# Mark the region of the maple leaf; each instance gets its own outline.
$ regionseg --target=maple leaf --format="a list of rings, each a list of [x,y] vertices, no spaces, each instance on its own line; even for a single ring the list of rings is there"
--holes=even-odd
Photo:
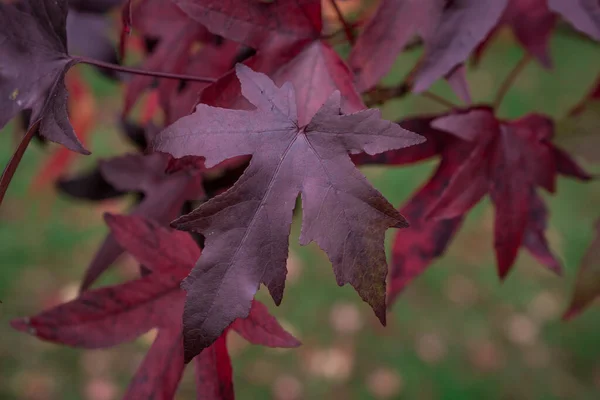
[[[321,37],[322,27],[321,4],[320,0],[307,0],[300,2],[293,0],[284,0],[273,2],[222,2],[211,0],[176,0],[175,3],[183,9],[190,17],[203,24],[212,32],[228,39],[242,43],[257,50],[257,54],[245,62],[254,70],[269,75],[278,86],[291,81],[298,94],[298,117],[301,125],[307,124],[319,107],[325,102],[332,91],[339,90],[342,97],[342,108],[347,114],[363,109],[364,105],[353,84],[353,76],[343,60],[338,55]],[[216,82],[203,90],[200,102],[215,106],[242,109],[247,109],[252,107],[241,94],[239,82],[235,75],[235,71],[231,71]]]
[[[185,171],[173,174],[166,174],[165,171],[169,158],[164,154],[155,153],[147,155],[130,154],[100,162],[100,170],[103,176],[112,187],[121,192],[140,192],[144,194],[144,198],[130,213],[145,216],[166,223],[178,215],[185,201],[196,198],[201,196],[201,176],[197,174],[189,174]],[[81,286],[82,291],[88,289],[98,277],[122,254],[123,250],[116,241],[113,235],[109,234],[104,240],[85,273]]]
[[[434,260],[442,255],[462,225],[463,216],[446,219],[426,219],[428,205],[433,204],[443,192],[463,160],[470,155],[473,145],[442,131],[431,128],[431,122],[435,117],[427,116],[407,119],[399,122],[401,126],[427,138],[425,142],[402,151],[384,152],[381,158],[373,158],[362,155],[354,160],[360,165],[370,164],[403,165],[419,162],[440,155],[441,160],[436,170],[430,178],[399,210],[410,222],[410,229],[397,233],[393,244],[388,286],[388,306],[392,305],[397,297],[408,284],[425,270]]]
[[[548,0],[510,0],[497,26],[478,47],[475,52],[475,61],[477,62],[480,57],[500,28],[504,25],[510,26],[518,42],[545,67],[550,68],[552,63],[549,51],[549,43],[556,20],[556,15],[547,7]]]
[[[56,182],[56,186],[59,191],[75,199],[97,201],[119,197],[125,194],[127,191],[118,190],[105,179],[98,165],[88,170],[73,177],[65,178],[59,178]],[[127,120],[123,120],[119,123],[121,127],[120,131],[126,139],[140,151],[144,151],[147,147],[147,136],[151,136],[152,126],[143,127]]]
[[[138,4],[132,12],[135,16],[132,26],[146,36],[155,39],[157,43],[143,63],[143,68],[147,70],[174,73],[180,73],[184,71],[189,63],[193,44],[199,41],[208,40],[211,36],[202,25],[189,17],[170,1],[156,0],[148,0]],[[135,103],[145,89],[149,87],[154,80],[152,77],[137,75],[128,84],[126,89],[123,115],[128,114]],[[178,84],[177,82],[171,82],[161,81],[158,86]]]
[[[0,3],[0,94],[0,129],[19,112],[28,109],[32,110],[31,122],[39,121],[39,133],[50,140],[59,143],[72,150],[84,154],[89,154],[77,137],[68,119],[67,110],[67,101],[68,95],[64,82],[66,71],[78,61],[68,55],[66,40],[67,0],[29,0],[18,9],[15,5]]]
[[[210,200],[191,213],[174,220],[173,226],[203,234],[206,238],[204,254],[190,275],[182,284],[188,293],[184,315],[185,354],[188,360],[213,342],[234,319],[248,315],[250,303],[261,282],[267,286],[276,304],[281,303],[285,281],[288,240],[296,198],[301,192],[304,213],[300,243],[305,245],[314,240],[326,253],[332,262],[338,285],[350,283],[364,300],[370,304],[381,321],[385,323],[385,278],[387,270],[383,245],[384,232],[390,227],[406,227],[406,221],[366,180],[353,166],[347,153],[365,152],[372,154],[419,143],[423,138],[380,118],[379,110],[367,110],[347,115],[340,113],[340,93],[335,91],[306,126],[299,125],[294,88],[288,83],[279,88],[265,75],[238,64],[236,68],[244,96],[257,107],[252,111],[223,109],[199,104],[192,115],[181,119],[166,129],[154,139],[153,149],[181,157],[189,155],[204,156],[207,168],[234,156],[252,154],[252,159],[248,168],[237,183],[229,191]]]
[[[132,340],[153,328],[158,328],[158,335],[137,371],[126,392],[125,399],[172,399],[184,369],[181,322],[181,317],[185,295],[179,285],[200,255],[200,250],[189,234],[164,227],[154,221],[135,216],[119,216],[107,214],[105,218],[117,240],[142,264],[151,271],[147,276],[118,285],[93,290],[83,293],[80,297],[30,318],[18,319],[11,322],[16,329],[30,333],[43,340],[81,348],[104,348]],[[224,333],[215,343],[196,358],[196,374],[200,397],[208,399],[233,399],[233,385],[231,379],[231,366],[226,346]],[[229,327],[252,343],[273,347],[297,347],[300,343],[283,329],[260,302],[253,301],[249,316],[244,320],[237,320]]]
[[[250,1],[232,2],[227,2],[216,0],[172,0],[175,4],[190,16],[208,28],[211,32],[237,42],[246,44],[256,49],[292,47],[303,42],[309,42],[319,36],[322,28],[320,0],[282,0],[271,2]]]
[[[203,47],[192,56],[186,66],[186,68],[183,72],[187,74],[194,74],[212,78],[218,78],[233,69],[237,57],[241,50],[241,45],[235,42],[223,39],[218,43],[205,43]],[[200,94],[210,84],[206,82],[186,82],[183,86],[172,80],[170,81],[164,80],[158,88],[160,103],[165,113],[165,125],[169,125],[184,116],[191,114],[196,104],[199,102]]]
[[[349,62],[356,76],[356,84],[361,92],[373,87],[391,68],[397,56],[415,34],[421,35],[425,44],[425,54],[414,81],[413,91],[420,92],[426,90],[434,81],[451,73],[457,66],[465,61],[470,54],[494,27],[505,8],[508,0],[457,0],[450,2],[443,0],[406,1],[401,0],[383,0],[353,47]]]
[[[535,245],[534,255],[552,269],[560,273],[558,262],[551,255],[543,254],[548,245],[539,241],[541,233],[545,227],[545,210],[539,208],[544,205],[536,196],[534,188],[541,186],[551,193],[555,192],[555,181],[558,173],[588,181],[592,177],[584,171],[565,153],[550,143],[553,133],[553,122],[542,115],[532,114],[515,121],[498,121],[490,108],[480,107],[438,118],[431,123],[434,128],[448,132],[474,145],[471,155],[463,160],[443,193],[429,210],[428,215],[443,219],[461,216],[481,199],[486,193],[490,193],[491,199],[496,209],[494,244],[500,277],[505,277],[516,258],[520,245]],[[534,221],[530,223],[531,216],[535,216]]]
[[[600,2],[597,0],[548,0],[548,5],[550,9],[562,15],[562,17],[570,23],[577,29],[594,39],[600,41]]]
[[[83,141],[92,129],[96,119],[95,111],[96,107],[95,101],[91,91],[79,74],[72,73],[67,77],[66,84],[71,96],[68,102],[69,111],[71,123],[79,134]],[[41,167],[35,178],[31,184],[31,189],[38,190],[49,183],[54,182],[56,178],[62,175],[74,161],[76,154],[64,147],[60,147],[54,153]]]
[[[425,137],[428,141],[404,150],[388,152],[375,156],[360,154],[352,157],[357,165],[382,164],[387,166],[411,164],[440,155],[441,160],[435,171],[428,181],[419,188],[399,210],[411,223],[410,229],[398,232],[393,245],[388,288],[388,305],[392,305],[399,294],[437,258],[444,254],[452,239],[461,227],[465,211],[480,198],[479,193],[486,191],[471,183],[463,188],[461,196],[457,201],[463,201],[464,210],[458,210],[447,218],[429,218],[428,213],[453,182],[457,175],[463,173],[464,165],[470,157],[476,154],[479,145],[476,140],[469,141],[431,125],[439,116],[426,116],[407,119],[399,122],[401,126]],[[541,264],[556,272],[561,272],[560,262],[552,253],[544,235],[547,225],[547,210],[541,198],[535,192],[534,185],[530,185],[529,201],[525,217],[522,244]],[[589,176],[571,160],[569,156],[560,150],[551,146],[546,140],[542,140],[541,146],[550,147],[550,157],[544,158],[539,156],[542,151],[536,146],[523,148],[522,151],[538,153],[538,161],[546,159],[551,169],[548,174],[553,176],[557,173],[588,180]],[[512,132],[528,137],[527,132],[539,131],[541,137],[549,138],[551,125],[543,117],[534,115],[512,123],[519,128],[511,127]],[[476,168],[482,169],[485,175],[489,169],[484,159]],[[487,187],[493,183],[475,179],[473,183],[482,183]],[[553,187],[552,179],[539,179],[548,182],[548,187]],[[472,195],[476,195],[476,200],[468,201]],[[516,147],[510,150],[518,152],[520,148]],[[474,129],[475,136],[480,130]],[[486,107],[482,112],[490,112]],[[507,122],[495,122],[503,125]],[[470,125],[465,123],[465,130]],[[484,130],[479,133],[485,135]]]
[[[479,46],[475,52],[475,61],[477,62],[481,55],[501,26],[506,25],[510,26],[516,38],[530,54],[534,56],[545,68],[552,68],[552,63],[549,51],[549,42],[556,22],[557,12],[577,29],[595,39],[600,41],[600,4],[595,0],[510,0],[497,26]]]

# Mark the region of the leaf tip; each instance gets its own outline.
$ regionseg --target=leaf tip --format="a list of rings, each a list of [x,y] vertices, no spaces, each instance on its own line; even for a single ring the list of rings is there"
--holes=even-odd
[[[108,212],[104,212],[106,213],[103,213],[103,218],[106,224],[110,226],[113,222],[114,223],[117,217],[116,215]]]
[[[571,320],[578,315],[581,311],[581,307],[571,305],[563,315],[561,319],[565,322],[567,322]]]
[[[392,227],[401,229],[404,228],[408,228],[410,227],[410,223],[404,218],[401,219]]]
[[[11,327],[14,329],[18,331],[25,332],[30,332],[31,328],[30,323],[30,319],[27,317],[23,317],[25,318],[20,318],[12,319],[10,322]]]

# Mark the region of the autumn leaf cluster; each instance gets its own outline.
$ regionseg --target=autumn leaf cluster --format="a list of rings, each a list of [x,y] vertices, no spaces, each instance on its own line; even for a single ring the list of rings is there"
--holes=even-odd
[[[64,147],[43,176],[72,198],[99,201],[135,193],[135,203],[127,215],[105,215],[110,231],[85,270],[78,298],[32,317],[13,320],[14,327],[48,341],[84,348],[104,348],[131,340],[156,327],[159,333],[126,392],[126,399],[173,398],[185,366],[193,360],[199,399],[230,399],[234,396],[231,365],[224,338],[231,329],[252,343],[272,347],[296,347],[301,343],[284,330],[255,296],[262,284],[278,306],[284,295],[290,229],[299,198],[302,210],[300,244],[316,243],[328,256],[338,285],[350,284],[385,325],[387,311],[405,287],[446,251],[470,210],[488,194],[495,209],[493,245],[500,279],[508,275],[522,247],[544,267],[561,275],[561,262],[546,240],[548,211],[540,192],[555,193],[558,175],[585,181],[593,179],[570,154],[553,143],[556,123],[551,117],[533,112],[511,121],[498,118],[497,109],[518,73],[531,60],[551,69],[550,36],[561,26],[587,41],[600,41],[600,4],[595,0],[396,0],[366,1],[351,13],[344,13],[337,0],[99,0],[21,0],[0,4],[0,127],[17,118],[25,132],[0,181],[0,200],[31,140],[56,142]],[[90,154],[84,140],[91,127],[80,103],[95,101],[77,74],[77,64],[90,64],[124,86],[120,130],[138,151],[100,161],[96,167],[69,178],[62,175],[75,153]],[[527,53],[500,88],[492,104],[471,104],[466,63],[479,61],[497,31],[507,26]],[[370,164],[400,166],[432,158],[440,159],[436,171],[404,205],[392,205],[372,186],[357,167]],[[450,108],[440,115],[418,115],[395,122],[384,120],[375,106],[395,97],[423,95]],[[583,265],[568,316],[575,316],[600,293],[600,278],[591,249]],[[115,286],[92,288],[93,284],[126,251],[140,263],[139,278]],[[402,52],[413,47],[422,47],[422,56],[400,85],[386,88],[381,82]],[[428,92],[436,81],[445,79],[465,105],[457,106]],[[390,228],[403,228],[396,233],[390,265],[384,251],[384,234]],[[573,119],[600,95],[600,81],[572,112]],[[333,9],[337,21],[324,21],[323,6]],[[142,60],[134,68],[123,61],[136,57]]]

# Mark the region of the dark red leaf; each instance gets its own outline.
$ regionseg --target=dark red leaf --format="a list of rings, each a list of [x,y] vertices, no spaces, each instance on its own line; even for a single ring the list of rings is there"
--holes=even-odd
[[[350,64],[357,77],[357,86],[362,92],[372,87],[389,71],[397,56],[415,33],[421,36],[425,44],[425,57],[414,82],[414,90],[420,92],[425,90],[438,79],[451,73],[453,69],[466,60],[469,55],[494,27],[505,8],[508,0],[457,0],[450,2],[435,0],[412,1],[394,0],[383,0],[374,16],[365,28],[363,34],[359,37],[350,57]]]
[[[139,367],[130,383],[124,396],[124,400],[145,400],[149,399],[162,400],[169,400],[173,399],[182,376],[185,366],[183,358],[183,347],[181,329],[176,327],[160,329],[158,334],[142,363]]]
[[[270,315],[266,306],[255,300],[252,303],[248,318],[242,319],[236,319],[230,327],[252,344],[262,345],[270,347],[285,347],[287,348],[299,346],[301,343],[295,338],[282,328],[274,317]]]
[[[129,341],[157,326],[170,326],[177,323],[182,311],[184,294],[179,287],[181,277],[165,274],[152,273],[145,277],[116,286],[92,290],[83,293],[75,300],[65,303],[31,318],[20,319],[12,322],[14,328],[34,335],[44,340],[84,348],[99,348],[110,347],[123,342]]]
[[[582,168],[566,153],[562,150],[558,148],[554,148],[554,155],[556,162],[556,166],[558,173],[570,177],[578,179],[584,181],[588,181],[594,177],[588,173]]]
[[[186,276],[200,256],[200,250],[191,236],[187,233],[173,230],[144,218],[106,214],[105,219],[117,242],[131,254],[141,264],[152,271],[176,274],[179,269],[182,278]]]
[[[172,1],[191,17],[205,26],[213,33],[257,49],[274,48],[279,48],[313,40],[321,33],[322,26],[321,15],[321,0],[240,1],[198,0],[174,0]]]
[[[455,141],[453,135],[433,129],[430,124],[435,117],[417,117],[403,120],[398,122],[402,128],[417,133],[426,138],[426,141],[410,147],[411,148],[385,152],[375,155],[371,155],[364,153],[351,156],[356,165],[382,164],[389,165],[401,165],[414,163],[431,158],[443,152],[444,149],[449,146],[448,141]]]
[[[235,63],[235,59],[240,50],[241,46],[237,43],[230,41],[224,40],[220,44],[211,43],[207,43],[197,52],[192,56],[187,64],[184,74],[197,75],[215,78],[219,78],[232,69]],[[166,117],[166,126],[185,116],[191,114],[195,106],[199,101],[201,93],[209,84],[205,82],[187,82],[185,86],[181,89],[179,83],[175,81],[164,80],[158,88],[160,101],[161,105],[165,111]]]
[[[111,184],[107,182],[98,168],[92,169],[72,178],[62,178],[58,180],[56,184],[58,189],[62,192],[72,197],[83,200],[94,200],[92,201],[109,199],[121,196],[126,192],[115,189]]]
[[[333,50],[330,46],[322,41],[317,40],[307,45],[293,57],[274,58],[279,62],[273,62],[271,53],[259,53],[246,63],[255,70],[269,75],[277,85],[282,85],[287,82],[291,82],[297,91],[297,105],[299,121],[301,125],[308,123],[316,111],[328,98],[332,91],[339,90],[342,97],[342,109],[346,114],[363,109],[364,105],[352,82],[352,76],[344,62]],[[239,82],[232,71],[204,90],[201,97],[201,102],[214,106],[238,109],[252,109],[252,105],[242,96]]]
[[[562,275],[562,267],[560,262],[551,251],[544,234],[547,227],[548,212],[546,207],[541,198],[535,193],[531,195],[529,217],[523,240],[523,244],[526,248],[541,264],[545,265],[551,270],[559,275]]]
[[[169,175],[164,172],[167,165],[168,155],[155,153],[146,156],[131,154],[101,162],[100,169],[105,179],[117,190],[143,192],[145,197],[135,208],[131,214],[149,217],[165,224],[177,216],[184,202],[201,196],[201,176],[197,174],[189,174],[184,171]],[[112,234],[109,234],[101,245],[85,273],[81,286],[82,290],[87,290],[103,272],[122,254],[123,250],[114,239]]]
[[[358,165],[371,164],[400,165],[418,162],[439,155],[443,158],[435,173],[430,179],[400,210],[410,223],[410,229],[398,232],[394,242],[388,289],[388,306],[391,306],[396,298],[412,280],[422,273],[434,259],[441,256],[462,224],[462,216],[449,219],[426,219],[427,206],[435,202],[443,192],[461,164],[473,150],[473,144],[461,140],[448,133],[434,129],[430,124],[434,117],[419,117],[399,121],[401,126],[425,137],[428,141],[401,151],[386,152],[378,156],[370,156],[363,154],[353,157]]]
[[[515,121],[498,121],[490,108],[480,107],[438,118],[432,122],[432,127],[449,132],[464,140],[472,143],[474,147],[470,155],[464,159],[444,191],[427,213],[437,219],[454,218],[464,214],[489,191],[496,210],[494,244],[500,277],[505,277],[516,259],[519,247],[524,245],[545,265],[555,272],[560,272],[560,265],[550,251],[543,235],[546,225],[546,212],[542,202],[535,193],[535,187],[540,186],[551,192],[555,190],[556,174],[561,173],[583,179],[591,178],[567,154],[550,144],[554,128],[551,120],[541,115],[532,114]]]
[[[530,186],[532,185],[531,178],[527,173],[527,158],[533,155],[518,150],[526,148],[527,144],[522,142],[521,138],[507,129],[501,129],[492,157],[490,174],[491,184],[489,189],[491,198],[496,210],[494,228],[494,247],[498,264],[499,277],[504,278],[509,271],[515,260],[519,249],[522,243],[527,223],[531,198]]]
[[[394,242],[388,289],[388,306],[391,306],[396,298],[412,280],[422,273],[431,263],[435,259],[443,254],[455,234],[461,227],[463,218],[459,216],[451,219],[433,220],[425,218],[426,206],[434,202],[444,190],[460,162],[459,152],[447,152],[448,158],[443,158],[436,172],[430,179],[400,210],[410,223],[410,229],[398,233]]]
[[[234,394],[232,376],[233,373],[230,358],[226,346],[226,331],[210,346],[204,350],[196,357],[194,362],[197,391],[197,399],[202,400],[234,400]]]
[[[597,0],[548,0],[548,7],[560,14],[577,29],[593,38],[594,39],[600,41],[600,2]]]
[[[110,287],[87,291],[74,300],[30,318],[13,320],[12,324],[16,329],[28,332],[44,340],[85,348],[104,348],[132,339],[152,328],[159,328],[158,335],[128,388],[125,399],[172,399],[182,374],[184,366],[181,320],[185,295],[180,288],[181,279],[190,271],[200,250],[188,234],[163,227],[156,222],[139,217],[107,215],[106,219],[118,240],[139,261],[151,266],[152,271],[143,278]],[[233,399],[231,366],[227,352],[224,332],[217,341],[197,358],[197,381],[199,389],[198,399]],[[251,338],[253,342],[275,347],[296,347],[299,342],[281,328],[263,305],[255,301],[247,321],[234,321],[244,336]]]
[[[158,43],[148,57],[144,60],[143,69],[153,71],[176,73],[183,73],[189,63],[192,52],[192,46],[195,42],[206,38],[207,34],[206,30],[202,25],[191,19],[176,6],[169,1],[155,0],[140,2],[132,12],[136,16],[133,20],[135,28],[140,30],[145,34],[157,39]],[[127,86],[123,113],[127,115],[145,89],[150,86],[154,78],[136,74]],[[177,81],[166,82],[168,81],[160,81],[160,85],[178,85]]]
[[[67,100],[68,94],[64,84],[65,73],[76,61],[67,54],[66,39],[67,0],[29,0],[21,5],[21,11],[15,5],[0,3],[0,94],[0,129],[21,110],[32,109],[31,122],[40,120],[39,133],[50,140],[59,143],[72,150],[84,154],[89,154],[77,137],[68,119],[67,110]]]
[[[247,170],[233,188],[172,223],[176,227],[201,233],[206,237],[205,254],[182,285],[188,293],[184,318],[185,351],[187,361],[212,343],[234,319],[247,316],[255,293],[261,282],[267,286],[276,304],[282,300],[286,272],[285,266],[292,213],[298,194],[302,193],[303,209],[303,227],[300,242],[305,245],[314,240],[330,257],[339,286],[350,282],[365,301],[372,306],[381,321],[385,322],[385,277],[387,270],[383,248],[384,232],[390,227],[406,227],[406,221],[366,180],[353,166],[347,153],[365,152],[373,154],[422,142],[422,138],[380,118],[378,110],[367,110],[347,115],[340,113],[340,92],[334,92],[305,128],[299,126],[295,92],[290,83],[277,88],[268,77],[238,63],[237,70],[244,96],[257,107],[252,111],[222,109],[200,104],[193,115],[181,119],[161,133],[154,142],[154,149],[168,152],[178,158],[188,155],[205,156],[207,168],[234,156],[252,154],[253,158]]]
[[[298,121],[301,126],[307,124],[328,98],[333,91],[339,90],[342,98],[341,108],[344,113],[350,113],[365,109],[364,105],[352,82],[352,75],[345,63],[330,46],[322,41],[315,41],[273,74],[272,78],[276,85],[282,85],[290,81],[296,90],[297,102]]]
[[[547,7],[548,0],[509,0],[509,3],[504,12],[495,30],[488,35],[488,38],[482,42],[476,51],[477,60],[501,26],[506,25],[510,26],[516,38],[529,53],[533,56],[546,68],[550,68],[552,63],[549,51],[549,43],[556,20],[556,15]]]

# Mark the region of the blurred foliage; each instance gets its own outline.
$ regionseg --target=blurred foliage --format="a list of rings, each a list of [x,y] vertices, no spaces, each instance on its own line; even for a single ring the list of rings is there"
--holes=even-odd
[[[597,399],[600,392],[600,307],[592,307],[570,323],[561,322],[579,262],[592,237],[592,223],[599,215],[600,183],[581,184],[561,178],[556,196],[547,196],[551,212],[550,242],[565,264],[566,276],[562,279],[551,274],[523,251],[513,272],[503,284],[496,277],[492,246],[493,213],[487,200],[478,205],[447,253],[405,291],[393,308],[387,328],[383,328],[350,287],[338,288],[326,256],[314,244],[302,249],[297,243],[300,215],[294,221],[289,264],[290,271],[283,305],[270,308],[283,324],[305,343],[297,350],[278,350],[252,346],[232,334],[228,344],[233,356],[236,391],[241,399],[448,399],[570,399]],[[0,212],[0,301],[0,399],[78,399],[105,400],[119,398],[153,338],[151,332],[135,342],[107,350],[87,351],[70,349],[46,343],[12,331],[7,322],[14,317],[32,314],[76,296],[79,278],[106,231],[100,215],[106,211],[125,211],[128,199],[92,205],[57,196],[51,184],[32,192],[29,183],[55,146],[50,144],[47,151],[32,144],[19,168]],[[530,112],[543,112],[560,119],[584,96],[599,72],[600,54],[592,44],[574,37],[555,35],[552,42],[553,72],[530,63],[506,97],[499,111],[502,117],[515,118]],[[115,129],[122,91],[90,68],[83,71],[98,98],[98,124],[91,136],[92,157],[79,157],[73,172],[93,163],[96,158],[123,153],[127,147]],[[484,55],[481,65],[467,73],[475,102],[490,101],[505,76],[524,54],[507,32],[502,33]],[[363,168],[370,181],[393,203],[399,205],[431,174],[435,161],[399,168]],[[395,119],[411,115],[444,111],[441,106],[417,95],[387,102],[382,108],[385,118]],[[138,270],[127,256],[101,280],[100,285],[132,278]],[[399,83],[418,57],[419,50],[403,54],[384,84]],[[0,162],[7,162],[16,140],[9,125],[1,135]],[[196,398],[192,375],[186,373],[178,399]],[[578,119],[572,133],[597,130],[597,120]],[[438,82],[432,92],[459,103],[445,82]],[[569,143],[569,124],[560,123],[560,143]],[[388,231],[388,249],[397,230]],[[258,295],[272,307],[264,289]]]

